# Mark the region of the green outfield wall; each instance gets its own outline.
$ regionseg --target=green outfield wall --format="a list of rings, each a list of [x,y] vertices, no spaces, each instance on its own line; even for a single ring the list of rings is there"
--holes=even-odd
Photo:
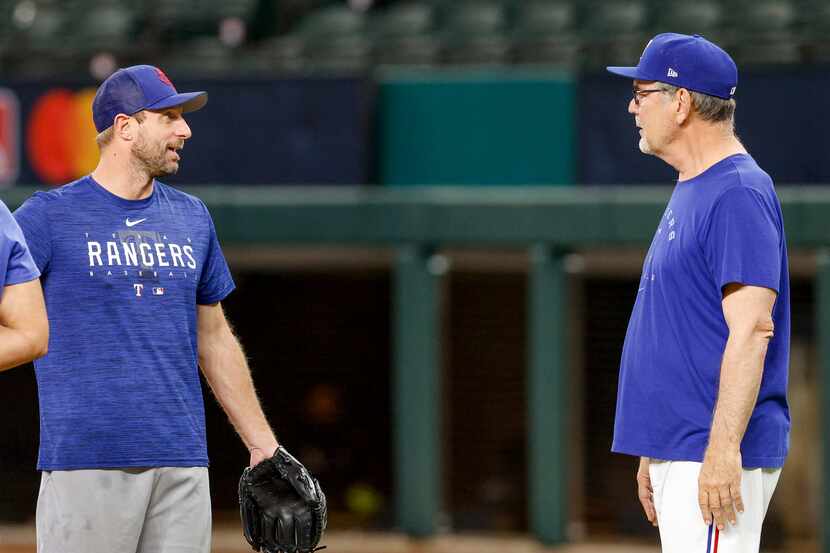
[[[566,252],[618,245],[648,245],[670,193],[670,188],[617,187],[613,188],[323,188],[214,187],[188,190],[204,199],[212,212],[223,245],[372,245],[397,248],[392,296],[394,311],[393,401],[394,405],[397,524],[411,534],[423,536],[435,533],[444,493],[440,473],[441,448],[440,325],[441,281],[448,268],[437,253],[444,246],[490,247],[494,245],[526,248],[531,255],[528,276],[528,503],[531,531],[545,543],[559,543],[566,539],[567,417],[572,408],[565,390],[570,372],[565,317],[568,306],[563,258]],[[799,187],[780,189],[789,248],[820,250],[816,284],[816,313],[823,381],[830,380],[830,264],[826,249],[830,244],[830,187]],[[830,386],[823,386],[823,446],[830,451]],[[2,197],[13,210],[33,189],[14,188],[2,192]],[[830,528],[830,509],[825,505],[821,527]],[[830,470],[826,456],[824,475]],[[827,539],[823,551],[830,553]],[[826,483],[824,497],[830,494]]]
[[[551,73],[495,72],[456,73],[388,74],[378,82],[377,149],[380,183],[388,185],[441,185],[445,184],[500,185],[573,184],[576,153],[574,130],[575,109],[575,83],[572,77]]]

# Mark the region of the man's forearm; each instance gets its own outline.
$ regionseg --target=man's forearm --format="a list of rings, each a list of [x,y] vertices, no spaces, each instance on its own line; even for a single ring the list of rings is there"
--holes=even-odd
[[[19,329],[0,326],[0,372],[15,367],[33,360],[42,356],[46,353],[46,340],[32,332],[25,332]]]
[[[725,348],[721,368],[718,395],[709,441],[710,445],[721,446],[740,445],[756,402],[761,382],[767,346],[772,333],[763,329],[754,329],[744,332],[731,332]]]
[[[199,343],[199,355],[201,368],[214,394],[247,448],[271,449],[278,445],[273,432],[265,417],[254,388],[248,365],[240,344],[231,331],[227,329],[214,339],[204,341],[207,345]]]

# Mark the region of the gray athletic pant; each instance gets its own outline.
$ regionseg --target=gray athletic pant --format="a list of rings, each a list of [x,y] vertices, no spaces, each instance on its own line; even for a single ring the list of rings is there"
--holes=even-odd
[[[43,471],[38,499],[36,519],[38,553],[209,553],[211,536],[211,511],[208,474],[206,467],[186,468],[99,469],[93,470]]]

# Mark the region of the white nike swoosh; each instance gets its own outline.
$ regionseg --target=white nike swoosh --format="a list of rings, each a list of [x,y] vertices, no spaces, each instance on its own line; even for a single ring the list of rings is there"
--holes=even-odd
[[[127,227],[131,227],[136,225],[146,220],[146,218],[139,219],[134,221],[131,221],[128,217],[125,221]]]

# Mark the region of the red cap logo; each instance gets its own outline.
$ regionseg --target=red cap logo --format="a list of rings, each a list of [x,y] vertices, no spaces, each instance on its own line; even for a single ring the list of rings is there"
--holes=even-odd
[[[164,72],[160,69],[156,68],[157,75],[160,81],[165,84],[171,87],[175,88],[170,80]]]

